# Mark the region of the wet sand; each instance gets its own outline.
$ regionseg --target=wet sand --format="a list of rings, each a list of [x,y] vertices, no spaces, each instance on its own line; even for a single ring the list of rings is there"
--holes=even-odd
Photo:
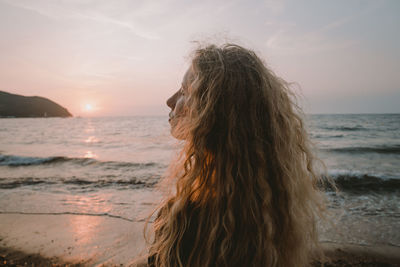
[[[327,260],[324,266],[327,267],[347,267],[351,266],[374,267],[383,267],[400,266],[400,248],[391,246],[364,246],[347,244],[327,243],[322,243],[322,247],[324,248],[324,252]],[[320,262],[319,261],[312,263],[312,267],[321,266]]]
[[[135,260],[145,255],[145,244],[143,236],[144,222],[132,222],[119,219],[101,216],[73,215],[37,215],[15,214],[0,214],[0,266],[136,266]],[[324,266],[375,266],[379,267],[390,266],[400,266],[400,248],[389,246],[361,246],[341,244],[324,243],[323,246],[327,256],[332,259]],[[317,262],[311,266],[320,266]]]
[[[55,259],[59,262],[75,263],[87,266],[112,266],[129,265],[138,256],[144,253],[145,244],[143,234],[144,222],[132,222],[119,219],[101,216],[73,215],[33,215],[11,214],[0,214],[0,246],[4,251],[20,253],[20,258],[24,258],[21,253],[28,255],[39,255],[43,258],[51,259]]]

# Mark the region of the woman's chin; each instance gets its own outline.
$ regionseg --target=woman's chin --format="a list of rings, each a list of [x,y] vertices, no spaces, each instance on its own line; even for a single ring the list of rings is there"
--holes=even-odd
[[[186,135],[182,129],[176,126],[171,125],[171,129],[170,131],[172,136],[177,139],[180,140],[186,140]]]
[[[186,138],[184,134],[180,131],[177,131],[171,128],[171,135],[175,138],[179,140],[186,140]]]

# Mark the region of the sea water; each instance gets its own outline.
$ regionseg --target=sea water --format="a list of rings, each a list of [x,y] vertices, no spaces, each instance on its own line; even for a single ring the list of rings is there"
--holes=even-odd
[[[131,221],[141,221],[145,219],[153,207],[160,201],[161,197],[155,187],[179,149],[179,143],[170,136],[167,117],[106,117],[104,118],[52,118],[0,119],[0,214],[83,214],[113,217]],[[327,222],[320,223],[321,241],[374,245],[378,244],[400,246],[400,114],[365,114],[363,115],[309,115],[306,121],[308,132],[317,149],[318,156],[325,162],[329,175],[336,181],[340,191],[336,192],[329,190],[325,193],[330,201]]]

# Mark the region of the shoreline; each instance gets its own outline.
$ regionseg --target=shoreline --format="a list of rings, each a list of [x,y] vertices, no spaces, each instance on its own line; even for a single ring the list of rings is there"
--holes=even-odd
[[[56,257],[50,258],[46,258],[39,254],[30,254],[17,250],[10,248],[4,247],[0,247],[0,266],[56,266],[64,266],[77,267],[81,267],[85,266],[83,262],[81,263],[73,263],[65,262],[61,259]]]
[[[145,243],[143,235],[144,222],[130,222],[116,218],[81,215],[33,215],[11,214],[0,214],[0,266],[128,266],[137,266],[134,261],[146,254]],[[330,260],[325,263],[325,267],[360,266],[371,267],[400,266],[400,247],[383,245],[365,246],[325,242],[320,244]],[[317,261],[310,266],[321,266]]]
[[[350,244],[331,243],[325,242],[320,244],[321,245],[327,259],[324,266],[327,267],[344,267],[346,266],[379,267],[400,266],[400,248],[395,246],[385,246],[381,245],[371,246],[366,246]],[[320,266],[319,261],[317,261],[312,264],[313,267]]]
[[[400,256],[386,252],[382,254],[381,251],[377,250],[373,247],[366,247],[351,245],[327,244],[323,244],[326,255],[329,259],[323,266],[328,267],[342,267],[346,266],[371,267],[400,266]],[[29,254],[22,251],[11,249],[13,248],[0,247],[0,266],[50,266],[54,267],[58,266],[81,267],[90,266],[92,265],[88,261],[82,260],[78,262],[71,262],[63,261],[62,258],[55,257],[49,258],[43,256],[39,254]],[[118,266],[137,266],[137,265],[130,263],[123,263]],[[309,266],[321,266],[321,262],[315,261]],[[99,266],[115,266],[117,265],[104,263]]]

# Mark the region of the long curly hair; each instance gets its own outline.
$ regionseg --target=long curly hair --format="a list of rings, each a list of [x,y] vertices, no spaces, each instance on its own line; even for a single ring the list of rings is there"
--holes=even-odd
[[[324,198],[320,188],[320,178],[315,168],[315,159],[302,119],[302,113],[288,84],[273,73],[254,52],[234,44],[219,46],[211,45],[197,49],[194,53],[191,64],[194,76],[190,84],[185,116],[180,120],[179,129],[185,140],[180,157],[171,165],[173,170],[170,175],[176,179],[176,190],[162,204],[154,223],[155,236],[150,245],[149,254],[153,265],[159,267],[182,266],[198,267],[213,266],[308,266],[312,252],[318,247],[316,221],[325,209]]]

